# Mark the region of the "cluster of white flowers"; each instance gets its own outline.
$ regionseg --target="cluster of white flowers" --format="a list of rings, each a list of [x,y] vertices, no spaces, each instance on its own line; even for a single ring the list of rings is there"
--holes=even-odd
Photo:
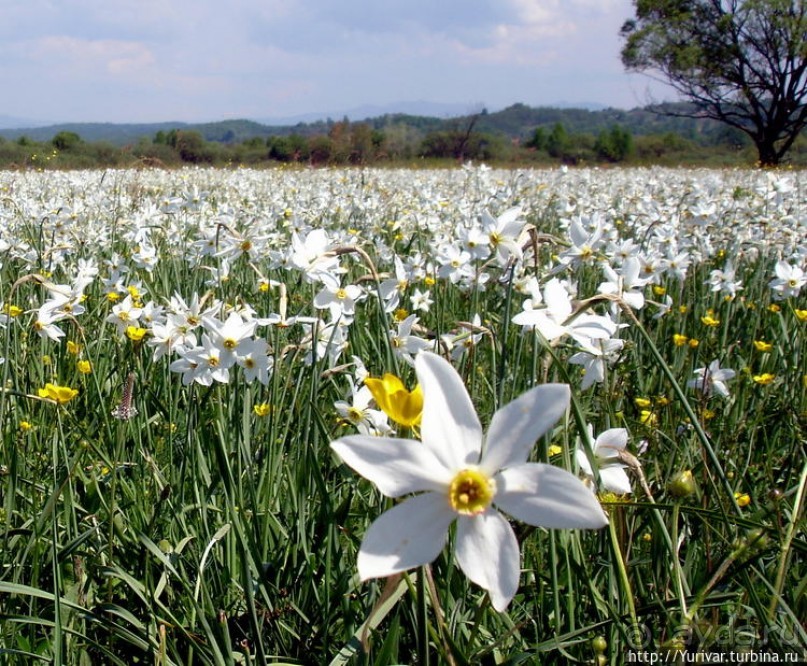
[[[458,363],[490,334],[492,325],[470,307],[465,321],[450,322],[433,332],[425,324],[449,286],[473,304],[482,290],[516,298],[511,321],[540,344],[565,347],[567,362],[580,368],[579,390],[593,389],[627,350],[622,336],[634,317],[646,309],[659,319],[669,313],[689,273],[708,262],[708,285],[721,299],[741,298],[746,291],[736,276],[740,262],[760,259],[770,272],[769,289],[774,300],[799,298],[807,281],[807,190],[799,173],[709,172],[650,169],[609,171],[606,176],[595,170],[504,171],[470,166],[446,172],[381,170],[222,171],[204,170],[0,174],[0,261],[41,284],[45,293],[27,291],[23,318],[4,305],[0,325],[29,326],[46,344],[61,345],[69,322],[84,318],[88,306],[102,313],[103,329],[89,334],[138,341],[154,363],[165,363],[183,385],[229,383],[238,372],[245,381],[267,385],[281,360],[355,369],[335,410],[361,433],[335,442],[336,453],[391,497],[419,492],[378,521],[366,535],[358,563],[363,578],[384,575],[430,561],[443,544],[450,523],[457,520],[457,555],[461,568],[491,594],[495,608],[506,608],[518,582],[518,547],[508,523],[493,507],[533,524],[551,527],[597,527],[606,521],[594,498],[573,476],[554,467],[526,462],[530,447],[559,418],[569,402],[569,387],[537,387],[495,414],[486,439],[459,377],[433,351]],[[387,416],[373,404],[362,360],[351,358],[351,335],[365,308],[387,319],[377,342],[415,370],[427,396],[420,444],[392,439]],[[628,431],[611,428],[592,441],[593,459],[579,451],[576,458],[583,475],[618,493],[631,492],[625,460]],[[727,383],[736,374],[715,360],[688,383],[705,398],[729,395]],[[193,286],[169,282],[173,275],[194,275]],[[387,442],[389,458],[379,460],[378,441]]]

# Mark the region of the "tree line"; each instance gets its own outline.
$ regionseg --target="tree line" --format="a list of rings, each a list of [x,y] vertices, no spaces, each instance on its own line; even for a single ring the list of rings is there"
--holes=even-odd
[[[614,164],[721,165],[754,164],[755,154],[751,141],[732,133],[706,141],[669,132],[635,135],[626,127],[619,125],[593,132],[571,131],[563,122],[536,127],[528,137],[517,139],[478,129],[480,124],[473,117],[459,120],[451,126],[424,132],[403,123],[377,128],[366,122],[339,121],[331,124],[321,133],[306,135],[296,133],[249,138],[238,141],[209,141],[197,129],[162,130],[124,146],[118,146],[106,141],[86,141],[76,132],[60,131],[47,141],[35,141],[24,135],[13,140],[0,138],[0,168],[96,168],[101,167],[206,165],[211,166],[264,166],[291,164],[318,166],[337,165],[432,165],[472,161],[518,166],[563,164],[576,165]],[[807,164],[807,141],[797,141],[790,153],[793,164]]]

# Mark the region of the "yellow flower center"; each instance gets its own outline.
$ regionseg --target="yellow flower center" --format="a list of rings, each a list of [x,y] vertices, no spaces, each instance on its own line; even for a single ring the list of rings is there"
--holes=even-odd
[[[223,346],[228,350],[232,350],[236,348],[238,344],[236,340],[231,338],[228,338],[223,341]]]
[[[361,422],[364,417],[364,412],[356,407],[349,407],[347,411],[347,419],[352,423],[357,424]]]
[[[484,512],[490,504],[496,492],[495,482],[477,469],[463,469],[455,475],[449,487],[449,501],[452,509],[463,515],[473,516]]]
[[[337,290],[336,294],[336,298],[340,300],[343,300],[347,298],[347,293],[345,289],[341,288]]]

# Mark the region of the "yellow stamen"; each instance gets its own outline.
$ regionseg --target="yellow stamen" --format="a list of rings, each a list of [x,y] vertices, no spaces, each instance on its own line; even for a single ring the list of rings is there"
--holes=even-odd
[[[449,503],[456,512],[464,515],[473,516],[484,512],[490,504],[496,492],[495,482],[476,469],[463,469],[454,476],[449,488]]]

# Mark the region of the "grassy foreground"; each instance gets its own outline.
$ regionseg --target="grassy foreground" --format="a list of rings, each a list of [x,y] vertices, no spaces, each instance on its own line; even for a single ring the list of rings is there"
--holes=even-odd
[[[0,173],[0,295],[2,319],[0,617],[0,653],[7,664],[451,664],[622,663],[640,651],[683,650],[806,655],[807,579],[804,507],[807,482],[807,183],[802,173],[645,170],[500,171],[471,166],[449,171],[354,170]],[[531,459],[572,471],[595,491],[610,521],[602,530],[552,530],[512,521],[521,549],[520,586],[505,613],[494,610],[487,592],[468,580],[453,556],[454,533],[435,561],[394,578],[359,581],[356,557],[368,525],[396,503],[342,463],[329,443],[351,433],[418,438],[418,426],[399,426],[363,388],[365,378],[392,373],[414,388],[413,356],[425,349],[448,358],[462,378],[485,428],[496,410],[537,384],[570,384],[571,408],[533,448]],[[628,446],[618,455],[596,448],[598,434],[624,428]]]

